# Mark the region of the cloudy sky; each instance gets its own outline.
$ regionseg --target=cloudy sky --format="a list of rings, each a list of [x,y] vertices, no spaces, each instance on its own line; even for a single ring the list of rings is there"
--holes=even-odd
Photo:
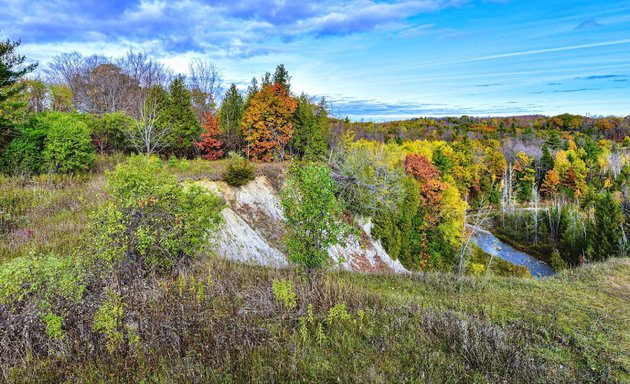
[[[301,0],[135,1],[1,0],[0,7],[0,38],[22,39],[21,51],[42,67],[55,55],[76,50],[84,54],[121,55],[130,49],[146,51],[176,71],[185,73],[190,58],[199,57],[212,61],[221,69],[225,81],[245,87],[251,78],[273,70],[277,64],[284,63],[292,76],[292,90],[330,98],[336,116],[378,121],[419,116],[469,115],[554,114],[566,112],[596,115],[630,115],[630,0],[572,1],[550,0],[399,0],[317,1]]]

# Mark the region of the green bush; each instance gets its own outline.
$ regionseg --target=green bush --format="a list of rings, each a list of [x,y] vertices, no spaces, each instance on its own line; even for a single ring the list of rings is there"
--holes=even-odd
[[[94,149],[87,124],[74,115],[57,113],[46,114],[44,124],[47,125],[47,131],[43,156],[49,170],[60,173],[78,173],[88,171],[94,162],[95,156]]]
[[[567,263],[564,261],[559,252],[556,248],[555,248],[551,254],[551,266],[555,272],[558,272],[568,267]]]
[[[165,271],[198,255],[208,243],[208,234],[217,227],[221,219],[220,212],[222,204],[218,196],[196,185],[181,185],[174,176],[167,173],[158,159],[141,156],[132,156],[126,163],[120,164],[111,172],[107,173],[107,190],[112,198],[98,215],[97,221],[93,229],[94,237],[93,243],[97,248],[95,253],[100,258],[109,262],[124,262],[128,264],[124,270],[132,273],[152,270],[157,271]]]
[[[19,308],[28,301],[38,303],[40,308],[46,308],[50,306],[58,307],[59,303],[78,302],[84,294],[83,275],[79,266],[75,259],[70,257],[60,257],[54,254],[46,255],[32,255],[16,258],[2,265],[0,269],[0,304],[10,308]],[[41,316],[46,316],[47,312]]]
[[[89,126],[94,143],[100,153],[110,153],[116,151],[123,151],[128,149],[125,133],[137,124],[135,120],[122,112],[116,112],[114,113],[105,114],[96,117],[90,121]]]
[[[254,179],[255,175],[254,171],[255,169],[253,164],[239,155],[233,152],[229,154],[230,159],[223,176],[223,181],[232,186],[239,187],[245,185]]]
[[[5,174],[20,175],[38,174],[46,170],[42,154],[46,136],[46,127],[39,123],[38,119],[32,119],[30,123],[18,130],[18,136],[13,139],[5,149],[0,159],[0,171]]]

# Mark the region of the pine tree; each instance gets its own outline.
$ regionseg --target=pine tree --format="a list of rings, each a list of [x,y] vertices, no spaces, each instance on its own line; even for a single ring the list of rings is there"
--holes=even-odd
[[[540,162],[539,170],[538,175],[538,184],[540,185],[544,179],[546,174],[554,167],[554,163],[553,158],[546,143],[542,148],[542,156]]]
[[[552,130],[548,139],[545,144],[546,144],[551,148],[555,150],[560,149],[560,148],[562,144],[560,137],[557,131],[556,130]]]
[[[23,64],[26,60],[25,56],[16,54],[15,49],[20,45],[21,41],[13,41],[8,40],[5,42],[0,42],[0,103],[17,94],[23,89],[24,85],[18,82],[28,73],[34,70],[37,66],[37,64],[33,64],[25,66]]]
[[[247,105],[251,99],[260,89],[256,77],[253,77],[247,89],[246,104]]]
[[[285,67],[284,64],[279,64],[281,65],[278,65],[273,76],[273,83],[278,84],[282,84],[280,85],[284,86],[288,93],[290,93],[290,83],[291,77]]]
[[[21,80],[25,75],[35,69],[38,64],[23,65],[26,59],[25,56],[19,55],[14,50],[20,45],[20,41],[13,42],[8,40],[5,42],[0,42],[0,153],[14,134],[15,127],[20,124],[23,119],[24,113],[28,105],[26,100],[13,100],[18,98],[25,85]]]
[[[298,100],[298,104],[294,116],[294,127],[293,148],[296,154],[303,159],[311,161],[318,160],[325,156],[327,149],[326,133],[325,132],[328,124],[327,117],[327,113],[325,109],[325,104],[314,105],[305,94],[302,94]]]
[[[266,72],[263,76],[261,80],[261,86],[270,85],[272,84],[271,72]]]
[[[193,110],[190,91],[186,88],[183,77],[179,76],[172,82],[170,89],[170,99],[168,111],[168,121],[170,128],[167,139],[168,151],[171,154],[182,157],[192,157],[195,148],[194,144],[201,132],[201,128]]]
[[[241,123],[244,110],[244,100],[234,84],[226,91],[220,111],[220,126],[222,133],[223,131],[225,147],[227,151],[240,151],[243,144],[243,136],[241,128]]]
[[[607,191],[602,193],[595,203],[595,226],[592,230],[592,239],[593,259],[599,261],[605,260],[610,257],[618,257],[620,254],[620,246],[622,237],[621,226],[623,225],[624,219],[620,204],[616,201],[614,197],[610,192]]]

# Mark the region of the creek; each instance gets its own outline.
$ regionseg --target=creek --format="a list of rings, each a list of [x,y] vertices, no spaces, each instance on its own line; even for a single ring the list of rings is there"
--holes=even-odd
[[[553,274],[553,269],[545,263],[525,253],[518,250],[503,242],[490,232],[482,228],[474,227],[474,241],[485,252],[517,265],[525,266],[535,278],[550,276]]]

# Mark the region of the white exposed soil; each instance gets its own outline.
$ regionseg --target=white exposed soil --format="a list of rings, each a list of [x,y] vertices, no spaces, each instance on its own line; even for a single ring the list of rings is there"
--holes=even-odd
[[[217,237],[217,255],[235,261],[273,267],[285,267],[289,265],[284,249],[283,237],[286,232],[282,219],[283,215],[282,208],[276,191],[265,176],[260,176],[241,188],[232,187],[221,181],[198,181],[200,185],[216,192],[225,200],[226,206],[222,212],[224,223]],[[407,272],[398,260],[392,260],[380,244],[370,236],[370,219],[357,219],[361,232],[359,236],[351,236],[343,246],[330,246],[329,253],[333,264],[343,269],[362,272],[377,271]]]

